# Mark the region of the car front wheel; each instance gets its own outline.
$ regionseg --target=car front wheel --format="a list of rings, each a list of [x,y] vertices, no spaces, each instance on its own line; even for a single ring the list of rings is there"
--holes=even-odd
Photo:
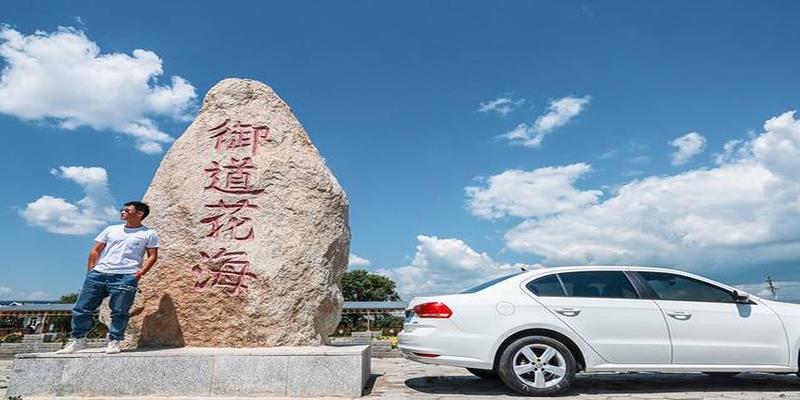
[[[542,336],[530,336],[518,339],[505,348],[499,361],[498,368],[498,374],[504,383],[511,389],[518,393],[530,396],[550,396],[562,393],[570,387],[574,379],[576,368],[576,362],[573,355],[565,345],[554,339]]]

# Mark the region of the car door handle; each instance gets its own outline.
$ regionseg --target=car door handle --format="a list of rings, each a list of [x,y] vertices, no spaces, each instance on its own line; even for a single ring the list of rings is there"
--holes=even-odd
[[[692,314],[687,312],[679,311],[671,311],[666,314],[673,318],[679,320],[687,320],[691,318]]]
[[[570,317],[576,316],[580,314],[581,310],[572,308],[558,308],[554,310],[559,314]]]

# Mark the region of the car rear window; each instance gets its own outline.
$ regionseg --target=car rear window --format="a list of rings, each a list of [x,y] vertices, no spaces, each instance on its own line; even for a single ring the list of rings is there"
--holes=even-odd
[[[511,278],[520,274],[521,272],[511,274],[499,277],[471,288],[465,290],[459,293],[463,294],[467,294],[474,293],[478,292],[505,280]]]
[[[623,272],[619,271],[581,271],[577,272],[560,273],[559,276],[569,297],[588,297],[611,298],[638,298],[638,295],[633,285]]]
[[[529,282],[526,286],[531,292],[537,296],[558,297],[565,297],[565,292],[556,274],[552,274]]]
[[[610,298],[638,298],[638,294],[630,281],[622,271],[578,271],[564,273],[552,274],[533,280],[526,285],[527,289],[537,296],[544,297],[587,297]]]

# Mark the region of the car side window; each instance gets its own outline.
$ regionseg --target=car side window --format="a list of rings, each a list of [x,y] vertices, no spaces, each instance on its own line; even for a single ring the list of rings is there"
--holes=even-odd
[[[574,297],[619,298],[639,298],[639,297],[633,285],[623,271],[582,271],[576,272],[562,273],[558,274],[564,286],[567,296]]]
[[[532,281],[526,285],[527,289],[537,296],[552,297],[565,297],[565,292],[556,274],[552,274]]]
[[[732,294],[728,291],[722,288],[688,277],[669,273],[651,272],[640,272],[638,273],[654,291],[659,298],[665,300],[730,303],[735,303]]]

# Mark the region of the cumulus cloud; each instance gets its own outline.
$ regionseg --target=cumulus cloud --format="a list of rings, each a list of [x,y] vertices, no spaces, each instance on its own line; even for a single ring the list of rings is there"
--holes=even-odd
[[[501,116],[505,116],[514,111],[525,102],[525,99],[521,99],[515,100],[509,97],[501,97],[485,102],[481,102],[478,109],[479,112],[495,112]]]
[[[690,132],[669,142],[670,145],[676,147],[676,151],[672,155],[672,165],[676,166],[685,164],[687,162],[694,156],[702,152],[706,146],[706,138],[697,132]]]
[[[638,264],[677,265],[695,269],[751,265],[800,259],[800,138],[800,123],[791,111],[770,119],[764,125],[764,132],[746,140],[728,143],[723,157],[718,157],[716,167],[697,169],[670,176],[651,176],[622,185],[608,198],[603,201],[566,209],[555,214],[539,215],[523,212],[505,212],[525,219],[504,234],[508,249],[540,255],[548,265],[579,264]],[[504,203],[496,201],[478,210],[508,210]],[[561,186],[566,197],[573,196],[578,190],[569,184]]]
[[[416,252],[410,264],[402,267],[389,269],[381,269],[376,272],[392,279],[397,283],[398,291],[403,299],[408,299],[417,295],[446,294],[455,293],[467,288],[484,282],[497,276],[514,272],[518,272],[523,268],[529,269],[542,267],[540,265],[512,264],[496,262],[485,253],[477,252],[461,240],[453,238],[439,238],[435,236],[418,235],[417,240]]]
[[[583,162],[562,167],[552,167],[540,168],[532,171],[510,170],[488,178],[485,186],[474,186],[465,188],[468,209],[475,215],[482,218],[493,219],[505,216],[530,217],[538,217],[577,209],[596,202],[602,191],[596,190],[580,191],[573,186],[575,181],[591,170],[591,166]]]
[[[535,122],[531,125],[524,123],[519,124],[515,128],[501,136],[515,144],[520,144],[527,147],[536,148],[540,147],[545,136],[554,130],[566,124],[580,113],[590,101],[591,97],[587,95],[581,98],[569,96],[551,101],[547,112],[537,118]]]
[[[137,49],[130,55],[122,53],[102,53],[99,46],[78,29],[62,27],[53,32],[39,31],[26,35],[6,26],[0,26],[0,56],[6,64],[0,75],[0,112],[29,121],[50,121],[65,129],[87,126],[99,131],[111,131],[131,137],[140,151],[147,153],[158,153],[174,139],[159,128],[154,118],[165,117],[181,120],[187,120],[196,98],[195,88],[186,80],[178,76],[171,77],[169,84],[159,84],[157,78],[163,74],[162,60],[152,51]]]
[[[371,265],[372,264],[370,260],[360,257],[358,255],[351,253],[349,257],[348,267],[366,267]]]
[[[752,149],[753,156],[758,162],[777,174],[785,177],[789,180],[800,178],[800,120],[794,118],[796,111],[789,111],[768,120],[764,125],[765,132],[749,142],[748,147]]]
[[[742,144],[746,141],[737,139],[735,140],[731,140],[725,143],[721,152],[716,153],[714,158],[717,165],[736,162],[737,159],[742,158],[747,156],[747,150]]]
[[[81,186],[84,192],[84,197],[75,203],[71,203],[63,198],[46,195],[29,204],[20,211],[21,216],[31,225],[45,228],[48,232],[60,234],[81,235],[95,232],[102,226],[118,218],[115,207],[115,202],[108,189],[108,178],[106,169],[99,167],[62,166],[50,171],[54,176],[71,181]]]

